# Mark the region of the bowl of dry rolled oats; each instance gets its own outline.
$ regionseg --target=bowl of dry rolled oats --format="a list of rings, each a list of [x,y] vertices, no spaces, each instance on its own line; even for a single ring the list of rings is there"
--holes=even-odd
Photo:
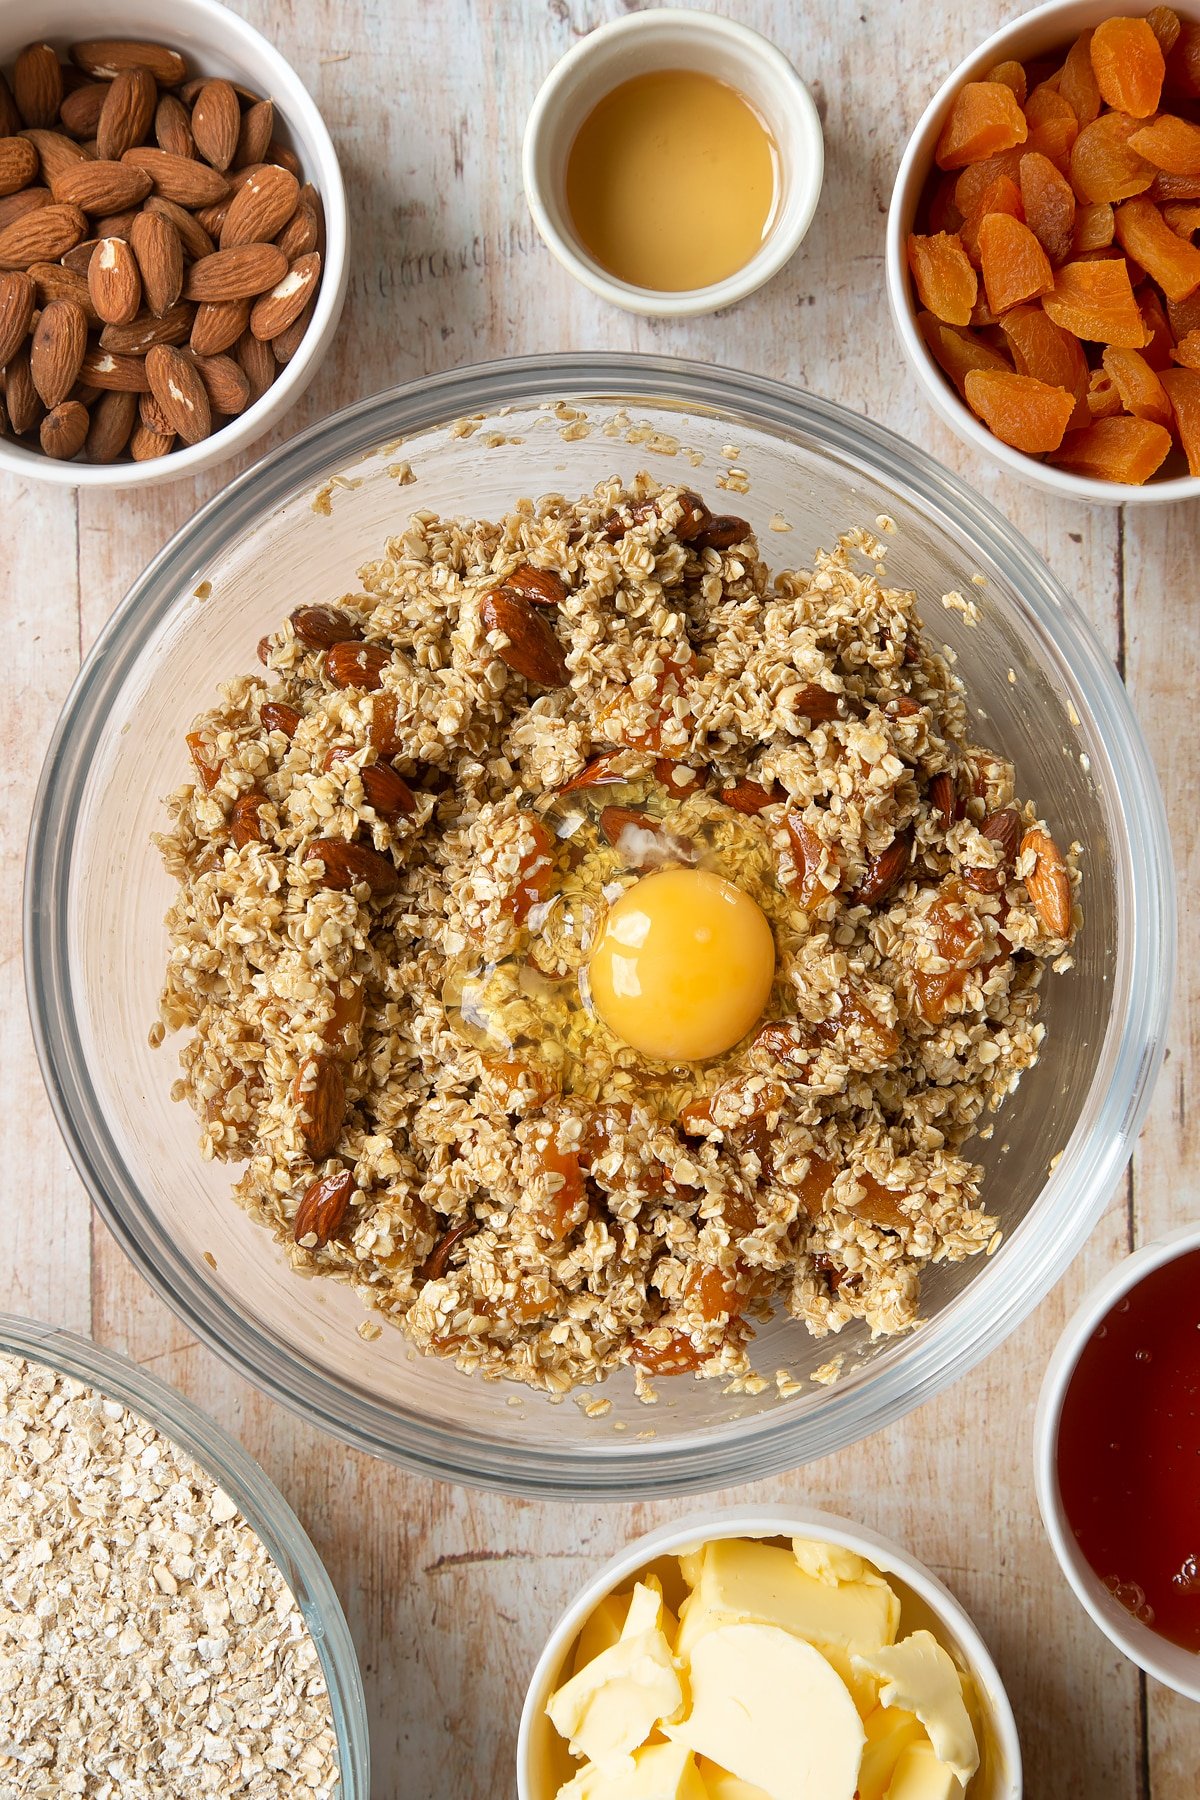
[[[6,1316],[0,1318],[0,1789],[36,1800],[83,1794],[134,1800],[164,1793],[343,1800],[369,1793],[369,1754],[363,1690],[354,1647],[336,1594],[313,1546],[280,1493],[239,1445],[175,1390],[118,1354],[40,1322]]]
[[[52,746],[37,806],[27,891],[31,1007],[51,1095],[83,1176],[130,1254],[197,1331],[266,1388],[356,1444],[436,1475],[547,1495],[677,1491],[758,1476],[834,1450],[931,1394],[1013,1330],[1081,1244],[1125,1160],[1162,1048],[1173,900],[1158,787],[1122,688],[1066,593],[1008,525],[933,463],[861,419],[765,380],[641,358],[542,358],[439,378],[356,407],[267,459],[190,524],[131,593],[84,670]]]

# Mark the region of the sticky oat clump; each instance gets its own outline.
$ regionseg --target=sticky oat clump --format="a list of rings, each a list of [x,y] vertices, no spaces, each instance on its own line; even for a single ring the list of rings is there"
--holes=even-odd
[[[1079,877],[1015,787],[1012,765],[971,740],[962,686],[922,636],[914,595],[885,586],[877,538],[851,530],[807,570],[769,571],[746,522],[639,475],[628,489],[614,478],[581,500],[521,501],[498,523],[417,515],[336,603],[301,605],[260,650],[267,672],[233,680],[188,736],[198,779],[176,792],[161,850],[178,886],[159,1027],[187,1031],[177,1092],[200,1116],[202,1154],[243,1163],[235,1197],[279,1239],[296,1270],[346,1280],[425,1351],[557,1392],[633,1363],[642,1379],[679,1372],[746,1378],[755,1323],[781,1307],[821,1336],[862,1318],[876,1335],[903,1331],[918,1318],[921,1268],[983,1251],[996,1234],[967,1143],[1039,1055],[1038,986],[1048,962],[1069,963]],[[649,868],[675,862],[713,867],[753,895],[773,927],[777,977],[762,1024],[727,1054],[701,1065],[650,1064],[604,1029],[585,1002],[587,951],[605,907]]]

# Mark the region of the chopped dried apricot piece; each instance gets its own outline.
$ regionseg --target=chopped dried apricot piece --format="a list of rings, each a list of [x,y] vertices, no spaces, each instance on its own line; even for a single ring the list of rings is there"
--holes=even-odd
[[[1042,302],[1047,315],[1065,330],[1082,339],[1129,348],[1142,348],[1145,343],[1145,328],[1123,258],[1100,261],[1073,261],[1055,271],[1053,291],[1045,295]]]
[[[1182,301],[1173,301],[1168,298],[1166,302],[1166,310],[1171,331],[1176,342],[1180,341],[1191,331],[1200,327],[1200,293],[1194,293]]]
[[[1183,176],[1160,171],[1156,175],[1148,191],[1148,197],[1160,204],[1169,202],[1190,201],[1200,199],[1200,176]]]
[[[1030,454],[1041,454],[1058,449],[1075,406],[1074,395],[1028,376],[1011,373],[972,371],[964,378],[967,402],[1001,441]]]
[[[967,325],[978,290],[978,280],[957,235],[942,233],[935,236],[910,235],[908,241],[908,261],[922,305],[948,324]]]
[[[1138,294],[1139,308],[1147,334],[1147,341],[1141,352],[1150,367],[1157,371],[1169,366],[1174,338],[1169,321],[1160,296],[1152,286],[1148,285]]]
[[[1033,151],[1022,155],[1020,170],[1020,195],[1025,220],[1052,262],[1063,262],[1071,254],[1077,201],[1070,184],[1049,158],[1039,152]]]
[[[1122,113],[1114,112],[1103,115],[1081,130],[1071,150],[1070,179],[1078,199],[1084,202],[1119,201],[1145,191],[1155,178],[1155,168],[1129,146],[1129,139],[1138,128],[1138,121]]]
[[[1009,87],[1016,97],[1018,104],[1023,104],[1026,97],[1027,87],[1026,71],[1021,63],[1015,60],[1006,60],[994,66],[988,73],[985,79],[989,82],[999,82]]]
[[[1054,458],[1056,465],[1080,475],[1141,486],[1155,473],[1172,449],[1172,435],[1161,425],[1123,415],[1099,419],[1086,429],[1068,435]]]
[[[1115,214],[1112,206],[1106,201],[1076,205],[1072,245],[1073,253],[1078,254],[1108,247],[1113,243],[1115,232]]]
[[[979,211],[981,199],[992,183],[1004,175],[1016,185],[1019,181],[1019,165],[1023,150],[1014,147],[986,159],[982,162],[969,166],[956,175],[955,202],[964,219]]]
[[[977,269],[980,263],[979,230],[984,218],[993,213],[1004,212],[1023,221],[1024,211],[1020,190],[1009,177],[1001,175],[991,182],[968,219],[963,222],[959,234],[969,259]]]
[[[1067,429],[1082,427],[1091,421],[1087,406],[1088,366],[1079,340],[1053,322],[1038,305],[1013,308],[1002,321],[1002,330],[1011,347],[1017,371],[1054,387],[1060,387],[1073,395],[1076,405]]]
[[[1200,330],[1192,330],[1170,351],[1170,358],[1173,363],[1194,370],[1200,370]]]
[[[1138,261],[1158,285],[1168,300],[1183,301],[1200,285],[1200,250],[1174,232],[1151,201],[1137,197],[1124,203],[1116,211],[1116,235],[1123,249]]]
[[[1179,37],[1181,28],[1179,17],[1169,6],[1156,6],[1150,10],[1146,16],[1146,21],[1153,32],[1165,59],[1173,48]]]
[[[224,764],[214,744],[199,731],[188,732],[185,738],[193,764],[206,791],[211,791],[221,776]]]
[[[1091,59],[1091,45],[1092,33],[1088,31],[1082,34],[1071,47],[1059,76],[1059,92],[1071,107],[1081,129],[1090,124],[1100,115],[1101,97]]]
[[[1160,170],[1176,175],[1191,176],[1200,175],[1200,126],[1170,114],[1163,114],[1132,133],[1129,146]]]
[[[1053,270],[1042,246],[1028,227],[1007,213],[993,213],[983,219],[979,232],[981,264],[988,305],[994,313],[1001,316],[1009,307],[1049,291],[1053,285]]]
[[[1162,214],[1169,227],[1179,235],[1190,239],[1200,227],[1200,204],[1193,202],[1169,202],[1162,207]]]
[[[1187,366],[1163,371],[1161,378],[1174,410],[1176,426],[1183,449],[1187,457],[1190,475],[1200,475],[1200,372]]]
[[[1114,416],[1122,413],[1124,409],[1120,392],[1111,375],[1101,368],[1090,372],[1088,385],[1087,402],[1089,416],[1092,420]]]
[[[1003,83],[967,82],[955,97],[935,148],[935,161],[941,169],[959,169],[1025,141],[1027,134],[1026,119],[1012,90]]]
[[[1058,164],[1065,166],[1080,128],[1074,111],[1060,93],[1045,82],[1029,94],[1024,110],[1027,123],[1026,151],[1036,150]]]
[[[942,323],[931,313],[923,311],[918,316],[918,324],[930,353],[962,394],[966,375],[973,370],[1011,370],[1011,365],[1001,353],[988,345],[972,331]]]
[[[1149,116],[1158,106],[1165,75],[1164,55],[1152,28],[1145,18],[1114,17],[1104,21],[1093,32],[1090,53],[1093,68],[1102,99],[1113,109],[1142,118]]]
[[[1111,378],[1119,392],[1120,400],[1125,411],[1137,417],[1148,419],[1170,428],[1172,417],[1171,403],[1159,377],[1139,351],[1108,346],[1104,349],[1102,357],[1103,369]]]

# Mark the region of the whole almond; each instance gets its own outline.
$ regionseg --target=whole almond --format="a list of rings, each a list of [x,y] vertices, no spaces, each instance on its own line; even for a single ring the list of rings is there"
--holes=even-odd
[[[279,248],[271,243],[246,243],[233,248],[218,250],[211,256],[193,263],[185,275],[184,297],[191,300],[208,302],[244,299],[263,294],[290,277],[286,260]],[[273,334],[255,333],[260,336]]]
[[[233,358],[226,354],[210,357],[196,357],[195,363],[205,387],[213,413],[235,417],[247,407],[250,397],[250,384],[245,372]]]
[[[274,165],[262,165],[241,185],[230,204],[221,232],[221,248],[226,249],[249,243],[269,241],[275,238],[296,212],[300,186],[289,172]]]
[[[567,588],[560,574],[553,570],[522,563],[509,572],[499,585],[523,598],[532,604],[556,607],[566,598]]]
[[[363,766],[358,773],[367,801],[381,818],[393,822],[403,816],[410,816],[415,809],[416,799],[407,782],[385,761]],[[333,746],[326,754],[323,767],[328,771],[358,754],[358,746],[351,744]]]
[[[103,393],[91,410],[90,423],[85,449],[88,460],[98,464],[112,463],[125,450],[137,419],[138,398],[135,393],[127,391],[111,391]]]
[[[948,771],[940,771],[929,782],[928,795],[931,807],[939,816],[944,825],[951,825],[958,817],[959,799],[954,778]]]
[[[59,123],[73,137],[86,140],[96,137],[105,101],[112,85],[104,82],[85,82],[64,97],[60,111]]]
[[[692,541],[698,550],[709,548],[724,551],[744,541],[750,534],[751,528],[746,520],[734,515],[713,515]]]
[[[30,367],[35,388],[44,405],[51,410],[67,397],[79,376],[87,347],[88,322],[83,311],[72,299],[55,299],[43,309],[34,328],[30,346]]]
[[[362,642],[365,627],[361,618],[341,608],[319,604],[309,604],[296,607],[288,617],[294,636],[305,647],[311,649],[328,649],[337,644]]]
[[[11,356],[4,370],[4,397],[12,431],[18,436],[24,436],[37,425],[44,409],[32,379],[29,343],[23,343]]]
[[[34,284],[27,272],[0,272],[0,369],[6,364],[15,350],[25,341],[31,327],[36,297]]]
[[[48,188],[36,185],[9,196],[0,198],[0,231],[4,230],[17,219],[53,203],[53,198]]]
[[[26,126],[40,128],[50,127],[57,118],[63,95],[62,71],[55,51],[47,44],[32,44],[21,50],[13,69],[12,89],[18,110]]]
[[[241,123],[241,111],[236,93],[228,80],[207,80],[196,97],[191,118],[191,128],[197,149],[214,168],[224,171],[228,169],[238,148]]]
[[[56,201],[77,206],[91,215],[111,214],[137,206],[150,193],[151,179],[147,171],[120,161],[95,160],[74,165],[60,172],[49,182]]]
[[[231,835],[236,846],[242,848],[251,843],[266,841],[263,825],[259,810],[267,797],[260,791],[253,789],[241,795],[233,807],[230,819]]]
[[[174,431],[187,444],[192,445],[207,437],[211,430],[211,406],[202,380],[192,360],[179,349],[172,346],[160,345],[149,350],[145,360],[146,374],[150,389]]]
[[[67,399],[52,408],[41,421],[39,432],[40,443],[44,454],[56,460],[71,460],[82,450],[88,434],[90,421],[87,408],[77,401]]]
[[[1071,891],[1070,879],[1064,859],[1054,842],[1044,831],[1036,828],[1025,833],[1020,844],[1020,856],[1024,858],[1032,854],[1034,864],[1025,879],[1026,888],[1043,927],[1051,937],[1066,939],[1070,936],[1072,920]]]
[[[892,894],[907,870],[911,859],[912,846],[909,834],[900,833],[877,855],[869,856],[863,877],[852,897],[856,903],[870,906],[877,905]]]
[[[147,306],[153,314],[161,318],[181,297],[183,277],[183,249],[179,235],[173,224],[161,215],[144,212],[138,214],[130,228],[130,243],[138,265]]]
[[[213,253],[215,247],[212,239],[199,224],[192,213],[175,202],[153,194],[145,203],[144,210],[149,215],[162,217],[172,224],[180,238],[185,257],[196,259]]]
[[[316,249],[319,241],[317,218],[311,208],[301,202],[296,208],[291,217],[274,240],[288,258],[290,262]]]
[[[158,147],[172,154],[189,159],[195,158],[195,145],[188,112],[178,97],[173,94],[165,94],[159,99],[154,120],[154,134]]]
[[[277,366],[269,345],[262,343],[247,330],[237,339],[236,352],[237,359],[247,377],[251,404],[256,403],[269,388],[276,377]]]
[[[138,66],[146,68],[161,87],[176,87],[186,78],[186,65],[182,56],[176,51],[155,43],[131,40],[97,39],[72,44],[70,52],[72,61],[89,75],[102,79],[113,79],[124,70]]]
[[[128,240],[134,220],[140,216],[140,208],[135,207],[120,212],[103,215],[96,220],[94,234],[97,239],[104,237],[118,237]]]
[[[73,300],[83,311],[90,325],[98,326],[100,322],[93,305],[85,276],[59,263],[38,262],[30,265],[27,272],[34,284],[37,305],[43,307],[56,298]]]
[[[26,214],[9,225],[0,234],[0,269],[28,269],[31,264],[56,260],[82,240],[85,234],[84,215],[75,207],[55,203]]]
[[[108,237],[98,241],[89,263],[87,281],[93,304],[99,317],[109,325],[125,326],[136,317],[141,303],[141,280],[136,260],[128,243],[122,238]]]
[[[289,148],[284,145],[277,139],[272,136],[267,145],[262,160],[275,163],[287,169],[300,181],[302,174],[302,169],[299,157]]]
[[[339,839],[318,839],[307,848],[302,859],[305,864],[321,863],[324,886],[346,892],[365,882],[376,897],[385,897],[395,892],[399,884],[398,870],[392,860],[361,842]]]
[[[14,135],[21,129],[22,121],[8,82],[4,74],[0,71],[0,136]]]
[[[293,1228],[294,1242],[308,1249],[322,1249],[337,1235],[345,1221],[354,1184],[353,1173],[344,1168],[309,1183],[297,1208]]]
[[[199,208],[196,214],[197,220],[212,238],[214,243],[218,242],[229,207],[229,200],[226,199],[211,205]]]
[[[81,372],[86,381],[106,392],[117,391],[135,395],[149,390],[150,385],[146,368],[146,358],[113,352],[96,347],[87,351]]]
[[[283,331],[270,340],[270,348],[274,359],[279,366],[287,366],[299,349],[311,321],[315,306],[315,294],[294,322]]]
[[[178,302],[159,316],[142,309],[130,321],[106,323],[99,337],[102,349],[127,355],[144,356],[157,344],[179,345],[187,342],[195,310],[185,302]]]
[[[330,1057],[314,1056],[304,1060],[292,1084],[291,1095],[298,1112],[300,1128],[309,1154],[315,1163],[329,1156],[339,1139],[346,1112],[344,1081],[338,1063]]]
[[[480,606],[480,618],[486,633],[502,635],[504,642],[493,651],[512,671],[533,684],[543,687],[565,686],[570,678],[561,643],[545,616],[520,595],[497,588],[484,596]]]
[[[128,446],[131,459],[136,462],[148,461],[167,454],[173,449],[176,439],[173,433],[161,434],[152,430],[139,421],[135,426],[129,440]]]
[[[247,328],[250,310],[250,300],[201,303],[197,308],[190,341],[193,352],[199,355],[209,355],[222,353],[238,341]]]
[[[151,392],[147,391],[137,397],[138,412],[140,423],[149,431],[160,436],[174,436],[169,421]]]
[[[242,116],[233,161],[234,166],[239,168],[252,164],[274,159],[267,156],[268,147],[271,142],[274,125],[274,110],[270,100],[262,100],[250,106]]]
[[[786,796],[782,789],[769,790],[753,780],[744,779],[729,787],[719,790],[718,797],[723,804],[746,816],[755,816],[767,808],[784,800]]]
[[[123,163],[145,171],[151,179],[155,193],[189,208],[201,208],[220,202],[227,195],[228,185],[223,175],[204,164],[149,146],[139,146],[124,152]]]
[[[32,144],[38,154],[42,179],[47,185],[52,186],[55,178],[65,170],[81,163],[96,160],[84,145],[59,132],[45,129],[27,129],[20,134]]]
[[[318,252],[312,252],[297,259],[272,289],[255,302],[250,315],[250,328],[255,336],[267,341],[276,337],[297,319],[314,292],[320,275],[321,260]]]
[[[347,641],[334,644],[325,654],[323,667],[326,677],[333,686],[343,689],[359,689],[370,692],[378,691],[383,685],[382,676],[391,661],[391,651],[384,645]]]
[[[36,149],[28,139],[18,136],[0,137],[0,196],[8,196],[32,184],[38,173],[39,161]],[[264,235],[273,236],[274,231]]]
[[[158,97],[157,85],[151,72],[143,66],[137,65],[119,72],[110,85],[96,129],[98,157],[118,161],[127,150],[141,143],[147,135],[155,115]]]

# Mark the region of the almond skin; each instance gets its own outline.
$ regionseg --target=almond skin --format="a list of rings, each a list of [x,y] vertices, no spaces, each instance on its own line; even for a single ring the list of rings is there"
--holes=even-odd
[[[152,430],[140,421],[135,425],[128,443],[130,457],[135,462],[150,461],[167,454],[173,449],[176,439],[174,433],[159,433]]]
[[[327,678],[336,688],[378,691],[382,686],[382,673],[391,661],[391,651],[382,645],[347,641],[334,644],[325,654],[324,669]]]
[[[158,214],[142,212],[135,217],[130,230],[130,245],[137,262],[147,309],[161,319],[181,297],[183,278],[183,248],[177,229],[168,219]]]
[[[301,202],[296,208],[290,219],[278,233],[274,240],[291,262],[317,249],[320,240],[317,216],[310,207]]]
[[[345,1220],[354,1186],[353,1174],[343,1168],[334,1173],[317,1179],[308,1186],[297,1209],[294,1224],[294,1238],[296,1243],[306,1248],[321,1249],[337,1235]]]
[[[1034,863],[1025,881],[1026,888],[1043,927],[1050,936],[1065,939],[1070,937],[1072,918],[1070,878],[1064,859],[1052,839],[1042,830],[1034,829],[1025,833],[1020,844],[1020,856],[1024,858],[1032,853]]]
[[[505,641],[494,652],[512,671],[538,687],[566,686],[570,678],[561,644],[545,617],[521,596],[505,589],[497,589],[484,596],[480,609],[481,622],[487,634],[500,633]]]
[[[150,389],[175,433],[187,444],[196,444],[211,432],[211,407],[203,381],[190,358],[174,346],[156,345],[146,355],[146,375]]]
[[[267,732],[280,731],[289,739],[293,737],[301,722],[299,713],[284,702],[264,702],[260,708],[260,721]]]
[[[114,461],[126,448],[137,417],[137,396],[129,392],[105,392],[92,408],[86,451],[89,461],[103,464]]]
[[[751,780],[743,780],[732,787],[720,790],[718,797],[724,804],[745,815],[754,816],[770,806],[783,800],[785,796],[782,790],[771,792],[758,783]]]
[[[28,213],[52,204],[53,198],[48,188],[36,185],[0,199],[0,231],[4,230],[11,224]]]
[[[807,718],[812,725],[826,723],[839,715],[839,696],[816,683],[805,683],[795,694],[788,697],[792,709],[799,715]]]
[[[35,263],[56,261],[85,236],[84,215],[74,206],[55,203],[24,215],[0,232],[0,269],[27,269]]]
[[[402,816],[410,816],[415,809],[416,800],[407,782],[387,763],[379,762],[361,767],[359,777],[368,802],[380,817],[390,822]],[[325,756],[324,767],[328,771],[358,755],[358,745],[348,744],[333,747]]]
[[[87,277],[89,292],[97,314],[108,324],[119,326],[127,325],[138,313],[142,296],[142,285],[137,263],[129,244],[122,238],[106,237],[98,242],[89,261]]]
[[[73,137],[79,140],[90,140],[97,137],[99,123],[111,85],[105,82],[85,82],[64,96],[59,117],[59,125]]]
[[[298,607],[292,612],[289,619],[294,635],[308,649],[328,649],[334,645],[347,642],[361,642],[364,634],[362,621],[344,610],[324,605],[315,604]]]
[[[51,126],[57,118],[63,95],[62,71],[55,51],[47,44],[31,44],[21,51],[13,68],[12,89],[18,110],[26,126],[43,128]]]
[[[250,106],[241,119],[238,140],[233,160],[235,169],[269,160],[267,153],[272,137],[274,125],[274,109],[270,100],[261,100]]]
[[[243,244],[273,240],[291,220],[298,207],[299,184],[290,172],[274,165],[265,165],[256,170],[240,187],[231,203],[222,227],[220,241],[223,250]],[[288,253],[281,244],[281,249],[290,262]]]
[[[520,564],[503,578],[500,587],[520,596],[535,605],[559,606],[566,597],[567,591],[565,583],[557,572],[527,564]]]
[[[8,196],[21,190],[34,182],[38,173],[39,161],[36,149],[27,139],[17,136],[0,137],[0,196]]]
[[[11,356],[4,372],[4,397],[12,432],[19,437],[29,432],[39,421],[44,409],[32,379],[30,363],[30,349],[27,343],[21,345]]]
[[[185,302],[178,302],[159,317],[142,309],[129,322],[105,324],[100,335],[100,348],[125,355],[144,356],[157,344],[181,345],[187,341],[192,325],[194,309]]]
[[[65,170],[82,162],[94,160],[94,154],[59,131],[29,128],[21,133],[33,145],[38,154],[42,180],[52,186],[54,179]]]
[[[321,260],[318,252],[312,252],[297,259],[276,282],[269,292],[263,292],[252,308],[250,316],[250,329],[256,337],[266,341],[272,340],[293,324],[305,307],[319,280]]]
[[[220,171],[226,171],[232,162],[238,146],[241,122],[241,111],[235,90],[227,80],[218,79],[205,82],[196,98],[191,115],[191,128],[197,149],[207,162]]]
[[[152,195],[146,202],[143,210],[146,214],[162,217],[172,224],[179,236],[185,256],[194,260],[212,254],[214,247],[213,241],[190,211],[173,201],[168,200],[159,195]]]
[[[95,132],[98,158],[118,161],[127,150],[142,142],[147,135],[155,115],[158,96],[157,85],[151,72],[140,64],[118,73],[108,88]]]
[[[73,62],[89,75],[101,79],[113,79],[125,69],[140,66],[149,70],[159,86],[176,87],[186,78],[187,70],[184,58],[176,51],[152,42],[137,40],[98,39],[79,42],[71,46],[70,54]]]
[[[81,308],[73,300],[57,299],[44,308],[35,327],[30,348],[30,365],[33,382],[44,405],[51,410],[67,397],[79,376],[87,347],[87,320]]]
[[[15,135],[20,131],[22,123],[11,89],[4,74],[0,71],[0,136],[8,136]]]
[[[732,515],[713,515],[692,540],[698,549],[710,548],[724,551],[745,540],[751,535],[751,528],[746,520]]]
[[[100,322],[93,306],[85,275],[77,273],[60,263],[50,262],[38,262],[30,265],[27,272],[35,287],[37,305],[43,307],[52,300],[62,298],[73,300],[83,310],[90,326],[98,326]]]
[[[247,328],[250,309],[249,300],[203,302],[197,308],[190,341],[193,352],[198,355],[220,354],[238,341]]]
[[[213,413],[228,417],[239,415],[248,405],[250,397],[250,383],[244,371],[234,359],[226,354],[212,357],[196,357],[194,361],[205,387]]]
[[[81,372],[82,379],[106,392],[115,391],[136,395],[150,390],[145,358],[101,349],[90,349],[85,356]]]
[[[214,302],[247,299],[273,288],[285,278],[290,278],[285,257],[275,244],[255,242],[217,251],[212,255],[192,264],[185,277],[184,297],[194,301]]]
[[[269,345],[274,361],[280,366],[287,366],[298,351],[310,324],[315,306],[315,294],[294,322],[270,340]]]
[[[16,349],[24,342],[31,326],[35,303],[35,286],[27,272],[15,272],[0,273],[0,369],[6,364]]]
[[[228,192],[228,184],[222,174],[204,164],[149,146],[140,146],[127,151],[122,158],[123,163],[140,169],[150,176],[154,192],[185,207],[196,209],[213,205],[224,199]]]
[[[56,202],[79,206],[84,212],[96,215],[112,214],[137,206],[150,193],[151,179],[146,170],[120,161],[95,161],[75,164],[53,177],[50,183]]]
[[[195,157],[196,149],[188,112],[177,96],[173,94],[164,94],[158,102],[154,122],[154,133],[157,146],[167,152],[190,160]]]
[[[236,354],[239,363],[247,377],[250,390],[250,404],[255,403],[269,388],[275,378],[277,366],[269,345],[263,344],[247,330],[237,339]]]
[[[856,903],[872,906],[889,897],[898,885],[908,868],[912,850],[911,839],[903,833],[896,836],[886,848],[877,855],[869,858],[865,872],[853,896]]]
[[[395,892],[399,884],[398,872],[392,860],[360,842],[337,839],[319,839],[306,850],[303,860],[305,864],[318,863],[322,865],[324,886],[341,891],[348,891],[365,882],[375,897],[385,897]]]
[[[235,845],[240,848],[254,842],[266,842],[259,813],[259,809],[267,797],[260,791],[252,790],[240,796],[233,808],[231,816],[231,834]]]
[[[83,447],[89,428],[89,415],[86,407],[74,400],[65,400],[50,410],[41,422],[39,433],[41,448],[46,455],[57,460],[69,460],[75,457]]]

